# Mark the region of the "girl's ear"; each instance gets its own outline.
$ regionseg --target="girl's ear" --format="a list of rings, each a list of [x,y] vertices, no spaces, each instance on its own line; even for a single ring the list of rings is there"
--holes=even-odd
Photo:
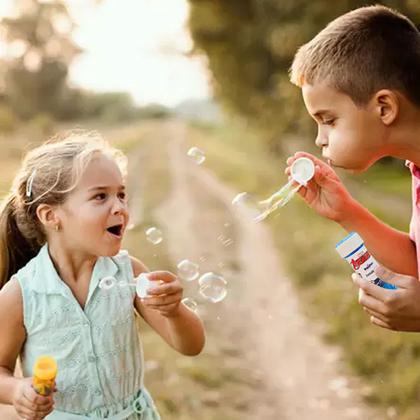
[[[46,229],[57,230],[56,226],[60,226],[60,221],[55,208],[53,206],[46,204],[41,204],[36,208],[36,213],[38,218],[42,224]]]
[[[400,103],[398,96],[391,90],[386,89],[382,89],[376,93],[374,97],[375,105],[375,109],[378,116],[382,121],[387,126],[392,124],[397,118],[399,113]]]

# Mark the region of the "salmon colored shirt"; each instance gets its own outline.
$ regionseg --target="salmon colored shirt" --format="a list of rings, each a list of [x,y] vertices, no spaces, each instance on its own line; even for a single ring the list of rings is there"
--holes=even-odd
[[[418,278],[420,278],[420,169],[414,163],[407,161],[406,166],[410,169],[412,176],[412,215],[410,225],[410,232],[409,234],[412,241],[414,241],[416,248],[418,271]]]

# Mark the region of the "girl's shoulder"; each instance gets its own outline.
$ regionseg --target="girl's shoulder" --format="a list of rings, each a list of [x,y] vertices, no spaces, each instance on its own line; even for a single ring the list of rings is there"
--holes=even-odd
[[[141,273],[149,271],[145,264],[143,263],[137,258],[133,256],[129,255],[130,260],[134,276],[136,277],[140,275]]]

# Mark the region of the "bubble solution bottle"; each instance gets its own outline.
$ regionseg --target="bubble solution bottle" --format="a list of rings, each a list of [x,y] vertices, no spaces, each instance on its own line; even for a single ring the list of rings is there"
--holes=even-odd
[[[354,271],[364,279],[378,286],[388,289],[398,289],[395,285],[382,281],[375,273],[375,269],[379,265],[375,259],[371,256],[359,234],[352,232],[342,240],[336,244],[336,250],[341,257],[343,258],[352,266]]]
[[[34,366],[33,383],[33,387],[38,394],[46,396],[51,394],[55,387],[55,381],[57,373],[57,364],[54,358],[47,356],[40,356],[36,361]]]

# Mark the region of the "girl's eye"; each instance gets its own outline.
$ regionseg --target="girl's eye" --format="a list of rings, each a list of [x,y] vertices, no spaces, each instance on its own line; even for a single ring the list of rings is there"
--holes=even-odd
[[[323,123],[325,125],[333,125],[335,121],[335,119],[327,119],[329,120],[324,120]]]
[[[125,200],[126,198],[126,193],[124,192],[120,192],[119,195],[118,195],[121,200]]]
[[[96,194],[93,198],[96,200],[102,200],[106,198],[106,194],[104,193],[98,193],[100,194]]]

